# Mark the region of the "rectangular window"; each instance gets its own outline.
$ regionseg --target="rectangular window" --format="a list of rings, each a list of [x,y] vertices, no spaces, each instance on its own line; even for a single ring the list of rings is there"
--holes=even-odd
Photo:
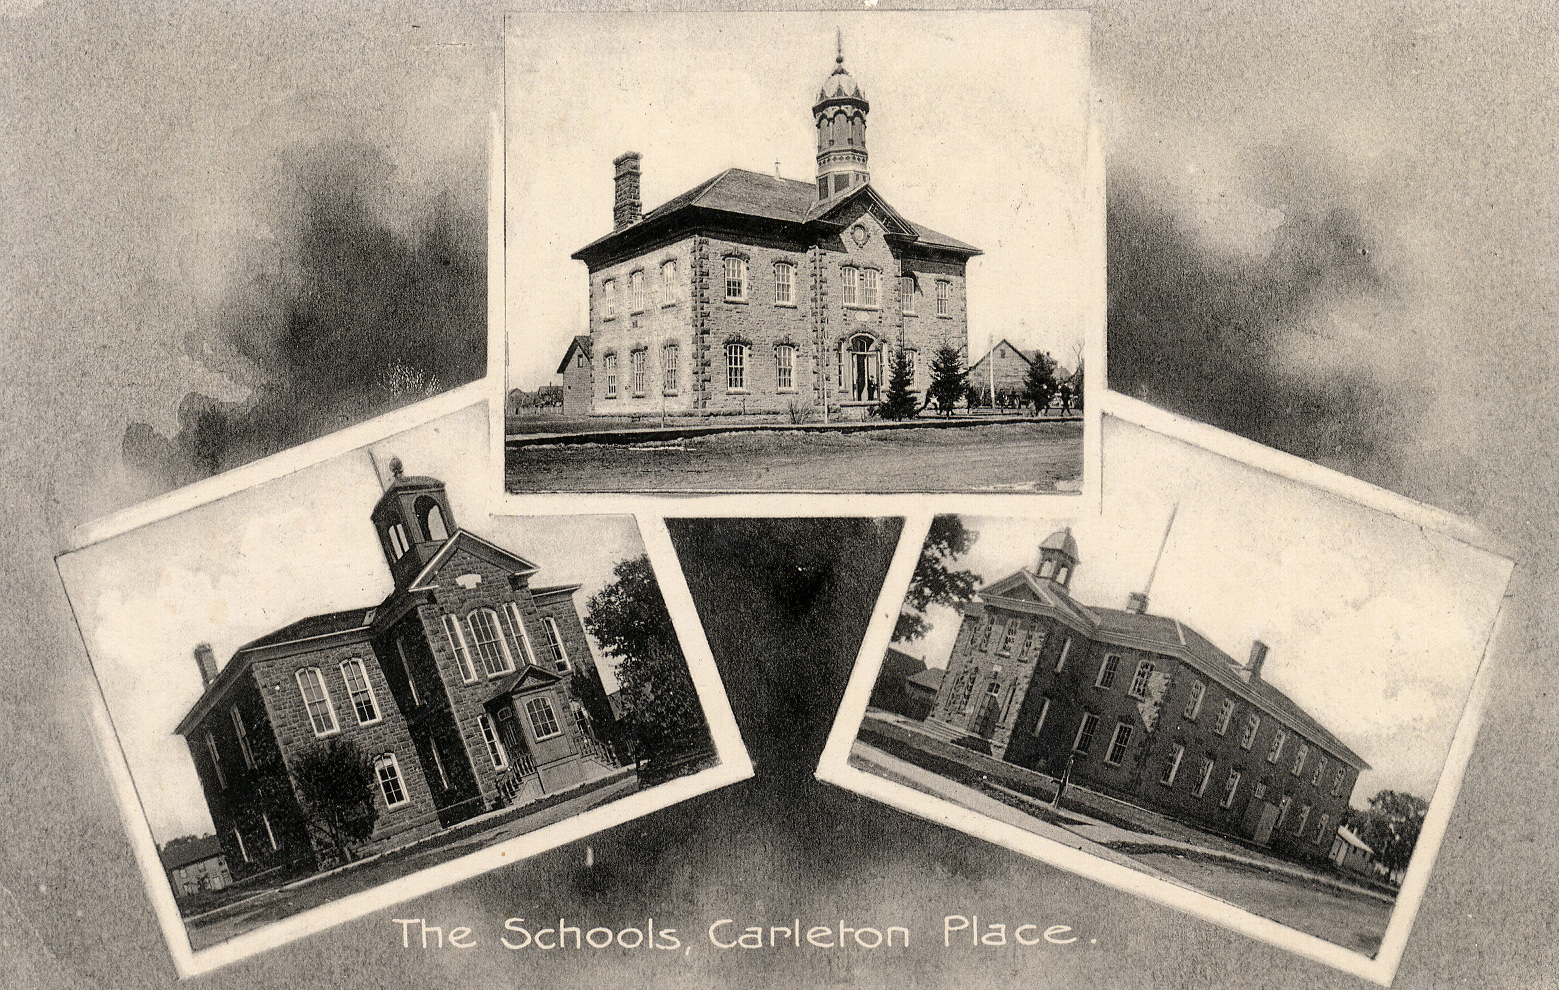
[[[1330,817],[1328,814],[1322,814],[1319,819],[1317,829],[1315,842],[1318,844],[1325,844]]]
[[[1340,796],[1343,790],[1346,777],[1346,767],[1339,766],[1335,775],[1332,791],[1332,796]]]
[[[746,346],[738,343],[731,343],[726,345],[725,349],[727,380],[727,389],[733,391],[745,389]]]
[[[794,267],[788,263],[777,263],[775,267],[775,301],[777,305],[793,305]]]
[[[630,359],[633,392],[634,396],[643,396],[647,393],[646,350],[636,350],[631,352]]]
[[[467,625],[471,634],[471,646],[473,654],[481,661],[483,669],[489,678],[511,672],[514,668],[501,634],[496,613],[490,609],[482,608],[474,611],[467,617]]]
[[[534,655],[517,603],[511,601],[504,604],[505,611],[509,619],[513,635],[513,640],[517,644],[522,662],[528,665],[535,664]]]
[[[1312,808],[1312,804],[1306,803],[1301,806],[1300,812],[1294,832],[1296,836],[1302,836],[1305,830]]]
[[[429,738],[429,750],[439,778],[440,785],[443,790],[448,790],[450,785],[436,739]]]
[[[1225,789],[1223,797],[1220,803],[1221,807],[1228,808],[1233,805],[1241,778],[1241,773],[1237,770],[1231,769],[1225,783]]]
[[[1226,734],[1233,717],[1235,709],[1235,702],[1231,699],[1225,699],[1220,709],[1216,731],[1220,737]]]
[[[1119,765],[1123,759],[1133,733],[1133,728],[1128,722],[1118,722],[1115,729],[1105,757],[1105,763],[1112,765]]]
[[[638,313],[645,309],[645,296],[644,277],[642,271],[636,271],[631,274],[629,279],[630,295],[630,306],[631,312]]]
[[[899,280],[900,286],[900,301],[901,313],[914,315],[915,282],[913,277],[904,277]]]
[[[1046,696],[1041,696],[1041,707],[1034,726],[1033,733],[1036,737],[1039,735],[1045,723],[1051,703],[1050,697]]]
[[[1214,760],[1204,757],[1202,763],[1197,785],[1193,791],[1193,795],[1199,798],[1203,796],[1210,782],[1214,768]]]
[[[1324,755],[1318,756],[1316,766],[1311,781],[1311,785],[1317,788],[1321,787],[1328,761]]]
[[[316,736],[323,736],[335,733],[338,729],[332,703],[320,672],[317,668],[305,668],[297,671],[296,678]]]
[[[1138,662],[1129,691],[1132,696],[1139,698],[1146,698],[1150,679],[1155,671],[1154,661],[1145,659]]]
[[[442,623],[450,649],[458,665],[463,681],[469,683],[477,678],[461,631],[457,620],[453,615],[445,614],[442,618]]]
[[[989,649],[992,639],[995,624],[992,617],[987,616],[983,622],[979,650],[984,651]]]
[[[501,770],[507,768],[507,759],[491,719],[485,713],[477,717],[490,758],[494,767]]]
[[[841,271],[842,279],[842,303],[846,306],[858,306],[860,274],[859,269],[852,267],[842,267]]]
[[[279,851],[279,845],[267,813],[262,811],[262,820],[272,851]]]
[[[1062,672],[1072,644],[1072,641],[1069,636],[1065,640],[1053,672],[1058,674]]]
[[[1253,790],[1253,799],[1260,800],[1264,798],[1267,790],[1267,783],[1263,780],[1259,780]]]
[[[1261,719],[1258,715],[1252,713],[1247,716],[1245,727],[1240,742],[1241,748],[1248,750],[1252,747],[1258,731]]]
[[[1015,643],[1020,624],[1020,620],[1016,618],[1010,618],[1006,623],[1001,645],[998,652],[1004,656],[1010,656]]]
[[[541,740],[562,734],[551,702],[546,697],[533,697],[526,702],[526,712],[531,724],[535,739]]]
[[[617,354],[605,354],[602,360],[604,388],[605,398],[612,399],[617,397]]]
[[[341,664],[341,670],[359,724],[368,724],[378,721],[379,717],[374,694],[366,678],[365,668],[359,659],[349,659]]]
[[[918,372],[918,351],[912,348],[904,350],[908,374],[911,386],[913,388],[917,378]]]
[[[879,283],[880,273],[874,269],[864,269],[861,274],[861,306],[875,308],[879,308]]]
[[[204,735],[208,753],[219,783],[220,788],[227,789],[227,780],[222,765],[219,751],[213,734],[208,729]]]
[[[1275,730],[1272,742],[1267,758],[1268,763],[1276,763],[1281,757],[1282,752],[1286,742],[1286,730],[1279,728]]]
[[[252,769],[256,766],[247,734],[246,727],[239,708],[235,705],[231,709],[231,717],[245,766]]]
[[[678,346],[674,344],[666,344],[662,350],[663,392],[667,394],[676,394],[678,390]]]
[[[1184,757],[1185,747],[1177,744],[1161,778],[1161,783],[1167,786],[1173,786]]]
[[[1292,796],[1285,795],[1280,799],[1279,806],[1279,811],[1277,821],[1274,827],[1276,829],[1281,829],[1285,823],[1287,816],[1292,804]]]
[[[1205,695],[1205,682],[1195,680],[1192,684],[1190,697],[1184,711],[1184,717],[1188,720],[1196,720],[1199,715]]]
[[[235,827],[233,831],[239,850],[241,859],[247,863],[252,861],[247,851],[246,846],[238,829]]]
[[[1090,713],[1085,713],[1082,718],[1077,735],[1074,740],[1073,751],[1080,755],[1087,755],[1091,748],[1095,731],[1099,720],[1097,715]]]
[[[563,642],[558,625],[552,617],[543,617],[543,626],[546,634],[548,653],[555,670],[560,673],[565,673],[571,670],[571,665],[565,651]]]
[[[724,260],[725,288],[725,301],[745,301],[747,295],[746,288],[747,265],[744,259],[728,255]]]
[[[794,347],[787,345],[782,345],[776,348],[776,388],[784,390],[794,389],[793,369],[794,361]]]
[[[616,318],[618,314],[617,283],[615,279],[609,279],[603,282],[603,319],[608,320]]]
[[[1309,748],[1308,744],[1301,743],[1299,747],[1295,762],[1292,771],[1293,775],[1298,776],[1302,774],[1308,759],[1309,752]]]
[[[387,807],[393,807],[406,803],[407,799],[396,757],[392,754],[388,754],[376,761],[375,768],[379,785]]]
[[[939,280],[936,284],[936,316],[941,317],[950,317],[950,283]]]
[[[1105,657],[1096,678],[1096,687],[1106,689],[1112,687],[1120,660],[1120,656],[1111,654]]]

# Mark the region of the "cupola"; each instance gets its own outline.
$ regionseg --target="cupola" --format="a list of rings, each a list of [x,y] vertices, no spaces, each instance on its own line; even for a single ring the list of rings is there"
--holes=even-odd
[[[817,171],[818,197],[821,202],[869,183],[865,134],[869,104],[859,85],[844,67],[841,32],[839,36],[835,68],[822,85],[813,112],[818,138]]]
[[[1038,566],[1036,573],[1039,578],[1052,581],[1064,588],[1068,587],[1071,576],[1079,561],[1077,544],[1071,533],[1070,528],[1066,527],[1051,534],[1040,544]]]
[[[405,476],[400,458],[393,458],[390,463],[392,479],[370,515],[397,587],[404,588],[436,554],[453,533],[455,528],[444,483],[436,478]]]

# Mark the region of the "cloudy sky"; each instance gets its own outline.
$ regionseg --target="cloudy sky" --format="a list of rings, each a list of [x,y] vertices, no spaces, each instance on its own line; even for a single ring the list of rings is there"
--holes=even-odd
[[[1082,557],[1070,589],[1083,604],[1119,608],[1148,581],[1173,508],[1178,506],[1150,592],[1150,612],[1178,619],[1201,632],[1240,663],[1255,639],[1271,647],[1263,674],[1371,763],[1354,794],[1358,803],[1385,787],[1430,796],[1481,657],[1509,574],[1509,562],[1391,516],[1111,419],[1104,437],[1111,477],[1101,519],[964,517],[966,526],[980,535],[961,564],[989,583],[1037,562],[1037,544],[1064,524],[1071,527]],[[944,667],[959,622],[952,610],[936,608],[928,638],[901,648]]]
[[[185,743],[172,730],[203,691],[191,650],[199,642],[210,642],[221,665],[244,643],[306,616],[379,603],[394,587],[368,515],[382,491],[379,478],[392,457],[400,456],[408,474],[430,475],[446,481],[455,523],[539,564],[538,585],[582,584],[574,599],[580,607],[611,580],[614,564],[644,551],[631,516],[472,517],[477,487],[490,481],[485,465],[488,436],[484,405],[386,440],[357,451],[62,557],[61,569],[120,740],[157,840],[210,831],[210,823]]]
[[[835,63],[836,29],[842,33],[846,66],[871,102],[867,138],[873,186],[906,217],[985,250],[968,268],[969,326],[975,353],[984,353],[988,333],[1051,352],[1070,366],[1087,317],[1075,268],[1099,234],[1103,206],[1084,192],[1088,99],[1088,18],[1077,12],[962,12],[514,15],[509,23],[507,58],[509,169],[509,384],[532,389],[550,381],[570,338],[587,330],[586,268],[568,255],[611,230],[614,158],[631,149],[643,154],[642,200],[647,211],[732,166],[814,181],[816,148],[811,106]]]

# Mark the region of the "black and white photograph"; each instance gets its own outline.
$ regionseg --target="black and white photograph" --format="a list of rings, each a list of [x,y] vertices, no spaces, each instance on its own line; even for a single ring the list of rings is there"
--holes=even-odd
[[[1446,766],[1512,571],[1509,559],[1470,542],[1454,519],[1436,528],[1392,512],[1406,502],[1381,492],[1377,508],[1304,485],[1112,416],[1105,410],[1105,447],[1112,467],[1100,517],[937,515],[929,521],[885,649],[873,645],[871,692],[858,728],[848,740],[848,767],[968,812],[1021,836],[1016,848],[1219,921],[1229,907],[1266,922],[1243,929],[1335,963],[1342,956],[1315,949],[1319,942],[1366,960],[1379,960],[1411,867],[1434,857],[1422,835],[1432,800],[1456,784]]]
[[[481,510],[488,412],[484,403],[258,486],[64,555],[60,566],[146,826],[190,951],[174,953],[194,972],[364,911],[340,903],[381,906],[500,865],[729,780],[746,759],[718,746],[708,711],[725,703],[695,683],[685,621],[674,621],[663,590],[670,559],[653,562],[634,516],[490,516]]]
[[[1083,481],[1084,356],[1103,334],[1103,181],[1090,118],[1089,17],[1079,10],[974,13],[516,14],[508,18],[505,488],[510,492],[951,491],[1077,493]]]

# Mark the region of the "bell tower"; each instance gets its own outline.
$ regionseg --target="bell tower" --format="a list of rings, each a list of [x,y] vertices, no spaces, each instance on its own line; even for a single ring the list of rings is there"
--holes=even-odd
[[[1068,527],[1049,535],[1040,545],[1037,576],[1054,582],[1067,589],[1071,576],[1079,561],[1077,544]]]
[[[390,461],[391,481],[370,515],[397,588],[404,588],[439,551],[455,530],[444,482],[430,477],[404,476],[402,463],[398,457]]]
[[[817,168],[818,200],[823,201],[869,183],[865,134],[867,117],[870,108],[863,91],[844,67],[841,32],[838,37],[838,51],[835,68],[820,90],[813,112],[818,141]]]

